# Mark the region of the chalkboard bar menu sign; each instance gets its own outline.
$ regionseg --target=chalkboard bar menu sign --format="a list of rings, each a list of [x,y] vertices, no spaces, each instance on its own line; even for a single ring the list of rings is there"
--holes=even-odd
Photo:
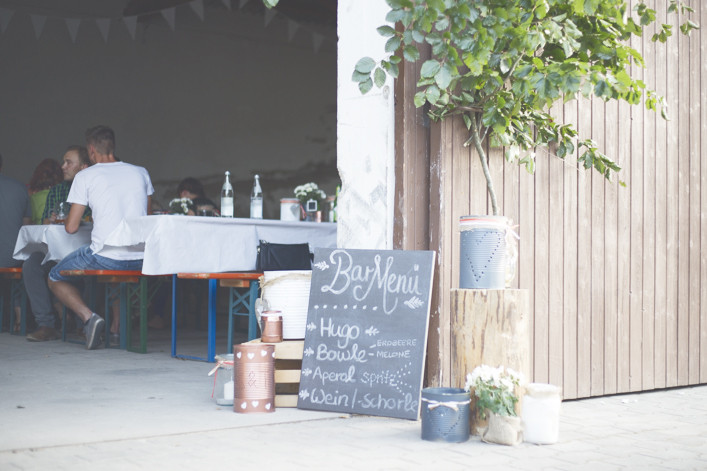
[[[417,420],[418,416],[427,338],[434,259],[435,253],[430,251],[392,251],[337,249],[315,249],[298,402],[298,408],[384,416]]]

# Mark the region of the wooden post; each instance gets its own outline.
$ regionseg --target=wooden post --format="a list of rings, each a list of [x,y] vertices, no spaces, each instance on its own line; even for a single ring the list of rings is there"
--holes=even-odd
[[[451,289],[451,318],[452,322],[451,337],[452,356],[451,383],[453,387],[464,387],[466,375],[479,365],[484,364],[494,367],[502,366],[510,368],[523,374],[526,380],[530,380],[529,294],[526,289],[485,290],[475,289]],[[476,426],[483,425],[476,417],[476,411],[472,408],[471,426],[472,433],[476,433]]]

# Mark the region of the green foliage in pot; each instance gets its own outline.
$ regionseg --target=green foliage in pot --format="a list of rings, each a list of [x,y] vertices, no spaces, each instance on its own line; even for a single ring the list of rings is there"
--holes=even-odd
[[[494,368],[487,365],[479,365],[467,377],[465,388],[468,392],[472,390],[476,398],[476,408],[478,416],[484,419],[492,412],[501,416],[516,416],[515,406],[518,400],[517,389],[523,381],[523,375],[509,368],[500,367]]]
[[[585,169],[593,168],[608,179],[621,168],[611,159],[602,153],[592,139],[579,139],[574,126],[556,122],[548,111],[553,104],[574,99],[581,93],[585,98],[593,95],[605,101],[620,100],[637,105],[643,99],[647,108],[666,116],[665,100],[630,75],[630,66],[644,66],[643,58],[628,42],[633,37],[640,37],[645,26],[655,22],[656,12],[640,1],[631,13],[627,0],[385,0],[391,9],[385,18],[389,23],[378,28],[378,33],[389,38],[384,50],[392,56],[378,62],[368,56],[359,60],[352,77],[362,93],[383,85],[387,74],[397,78],[400,61],[417,62],[420,58],[420,44],[429,45],[432,57],[422,64],[415,101],[417,107],[428,105],[432,120],[461,115],[469,131],[465,145],[473,145],[481,159],[494,214],[499,212],[482,142],[488,137],[492,146],[505,146],[507,160],[524,164],[531,173],[534,168],[534,147],[551,146],[562,159],[579,149],[579,162]],[[681,30],[685,35],[698,26],[686,17],[693,10],[678,0],[670,0],[667,10],[681,17]],[[662,24],[651,40],[665,42],[672,32],[671,25]],[[272,5],[278,0],[265,0]]]

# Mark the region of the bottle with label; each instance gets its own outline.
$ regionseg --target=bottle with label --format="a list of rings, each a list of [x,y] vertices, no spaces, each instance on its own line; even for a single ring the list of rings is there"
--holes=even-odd
[[[234,217],[234,199],[233,188],[229,180],[230,172],[226,170],[225,175],[225,180],[221,192],[221,217]]]
[[[262,219],[263,207],[263,196],[261,187],[259,181],[259,175],[255,175],[253,188],[251,193],[250,206],[250,218]]]

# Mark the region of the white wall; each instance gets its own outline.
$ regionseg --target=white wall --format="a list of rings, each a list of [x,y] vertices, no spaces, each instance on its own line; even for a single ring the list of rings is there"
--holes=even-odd
[[[360,58],[368,55],[376,60],[383,58],[385,39],[377,33],[376,28],[385,24],[385,15],[389,9],[383,0],[338,0],[338,22],[339,44],[338,74],[337,163],[343,186],[338,202],[339,210],[338,245],[342,247],[372,249],[391,249],[393,238],[394,180],[394,96],[390,77],[382,89],[374,88],[366,95],[361,95],[357,85],[351,78],[354,67]]]
[[[60,158],[68,144],[83,144],[85,128],[97,124],[110,124],[116,131],[118,157],[148,168],[157,189],[157,199],[167,204],[182,177],[194,176],[206,183],[208,196],[216,200],[225,169],[236,176],[237,216],[247,215],[246,197],[254,174],[259,172],[266,197],[265,217],[279,218],[279,197],[291,197],[294,186],[314,180],[329,193],[336,187],[336,40],[334,32],[322,42],[320,50],[314,51],[311,32],[303,25],[289,42],[286,18],[275,17],[266,28],[263,17],[239,11],[235,0],[232,12],[225,9],[221,2],[206,2],[205,22],[200,21],[186,3],[177,8],[175,32],[158,14],[147,24],[139,24],[135,40],[121,23],[112,24],[107,44],[93,21],[82,21],[75,44],[71,40],[64,21],[50,16],[38,40],[28,14],[17,10],[0,39],[0,151],[4,159],[4,173],[27,183],[35,165],[45,157]]]

